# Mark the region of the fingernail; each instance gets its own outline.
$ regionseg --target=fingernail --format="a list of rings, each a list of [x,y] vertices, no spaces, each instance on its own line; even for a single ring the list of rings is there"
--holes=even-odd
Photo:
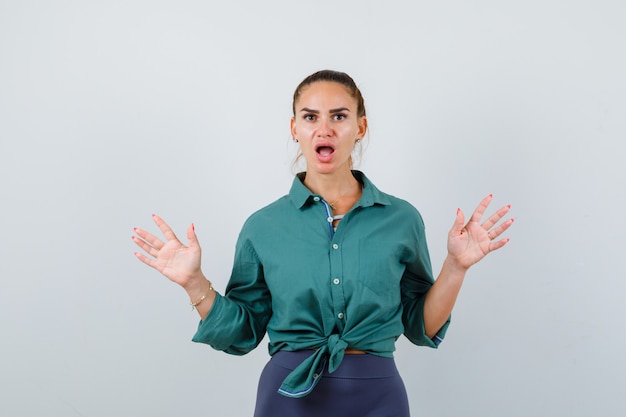
[[[511,208],[511,204],[508,204],[507,207],[509,210]]]
[[[459,208],[457,208],[457,215],[460,213],[461,209]]]
[[[192,222],[192,230],[195,231],[195,226]]]
[[[492,198],[493,196],[493,194],[489,194],[489,197]]]

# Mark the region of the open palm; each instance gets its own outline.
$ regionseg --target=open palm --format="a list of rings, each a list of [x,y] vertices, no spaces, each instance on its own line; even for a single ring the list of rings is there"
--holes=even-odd
[[[184,287],[186,287],[192,277],[200,272],[201,262],[201,249],[197,240],[193,225],[190,225],[187,231],[187,236],[189,245],[185,246],[176,236],[170,227],[157,215],[153,215],[154,221],[163,233],[165,240],[164,241],[144,230],[136,228],[134,230],[137,236],[132,237],[133,240],[146,254],[136,252],[135,254],[138,259],[147,265],[155,269],[172,281]]]
[[[448,244],[447,242],[448,253],[455,261],[458,266],[466,269],[478,262],[489,253],[502,247],[510,240],[507,238],[498,240],[494,240],[508,229],[515,220],[511,218],[497,226],[495,225],[507,214],[510,209],[510,204],[501,208],[488,218],[484,223],[480,223],[484,213],[492,200],[492,194],[482,200],[471,216],[469,221],[465,225],[465,218],[463,212],[459,209],[453,226],[448,235]]]

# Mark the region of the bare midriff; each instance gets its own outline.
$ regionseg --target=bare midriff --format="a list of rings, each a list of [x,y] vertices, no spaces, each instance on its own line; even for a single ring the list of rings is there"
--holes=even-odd
[[[343,352],[346,354],[366,354],[366,352],[356,349],[348,348]]]

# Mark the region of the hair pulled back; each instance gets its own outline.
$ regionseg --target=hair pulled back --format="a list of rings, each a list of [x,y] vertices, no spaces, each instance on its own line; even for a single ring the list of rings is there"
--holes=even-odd
[[[366,112],[363,97],[359,89],[352,78],[347,73],[331,70],[321,70],[310,75],[303,80],[297,87],[294,93],[293,98],[292,110],[295,116],[296,112],[295,107],[297,101],[304,90],[310,85],[317,82],[335,82],[345,87],[353,98],[357,101],[357,116],[359,117],[366,116]]]

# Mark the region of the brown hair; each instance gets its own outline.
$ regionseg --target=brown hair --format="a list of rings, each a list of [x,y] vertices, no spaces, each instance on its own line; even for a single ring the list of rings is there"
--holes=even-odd
[[[363,98],[359,89],[352,78],[347,73],[330,70],[322,70],[312,74],[307,77],[299,84],[294,93],[293,98],[292,110],[295,116],[295,104],[305,88],[316,82],[335,82],[347,88],[350,94],[357,102],[357,116],[359,117],[366,116],[366,112]]]

